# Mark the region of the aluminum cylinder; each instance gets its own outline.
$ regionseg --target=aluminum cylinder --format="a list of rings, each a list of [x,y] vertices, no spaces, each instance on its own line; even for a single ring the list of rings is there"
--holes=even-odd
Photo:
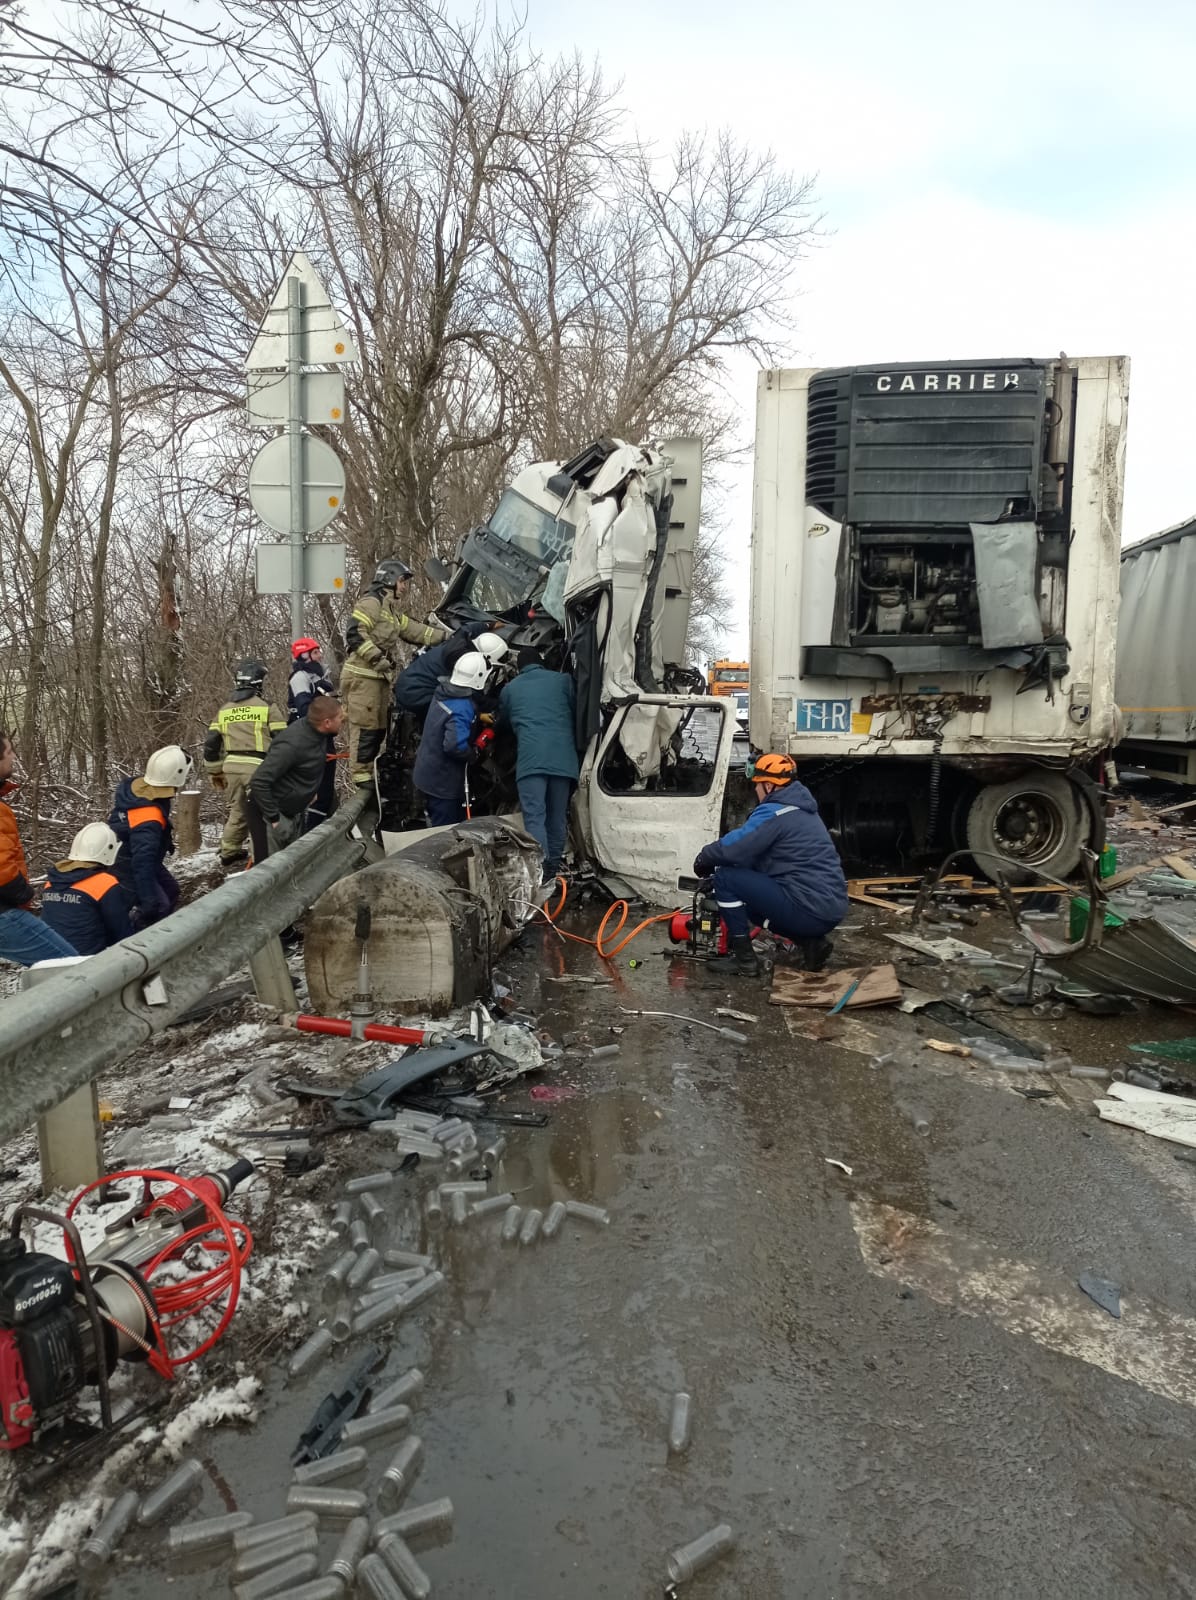
[[[400,1249],[388,1249],[383,1252],[383,1261],[388,1268],[403,1269],[419,1267],[430,1270],[434,1263],[431,1255]]]
[[[347,1422],[342,1431],[342,1443],[347,1444],[362,1443],[389,1433],[400,1431],[410,1426],[412,1415],[411,1409],[405,1405],[397,1405],[383,1411],[373,1412]]]
[[[332,1230],[337,1236],[342,1238],[347,1237],[353,1218],[353,1202],[349,1200],[342,1200],[335,1206],[330,1226]]]
[[[393,1171],[379,1171],[352,1179],[344,1185],[345,1195],[359,1196],[374,1190],[389,1188],[394,1183],[395,1175]]]
[[[373,1413],[385,1410],[407,1401],[423,1390],[425,1380],[422,1370],[414,1367],[374,1395],[368,1404],[368,1412]]]
[[[287,1371],[290,1378],[298,1377],[311,1368],[330,1351],[334,1342],[333,1335],[329,1327],[319,1327],[292,1354]]]
[[[432,1591],[431,1581],[403,1539],[396,1534],[388,1534],[378,1541],[377,1550],[398,1583],[401,1590],[408,1600],[427,1600]]]
[[[529,1208],[524,1214],[519,1231],[519,1243],[521,1247],[529,1246],[535,1243],[539,1236],[543,1221],[543,1212],[537,1208]]]
[[[670,1583],[676,1585],[687,1581],[707,1566],[734,1547],[735,1537],[730,1526],[724,1523],[709,1530],[694,1540],[674,1550],[667,1558],[667,1570]]]
[[[503,1192],[475,1202],[471,1208],[471,1217],[480,1218],[500,1211],[504,1211],[514,1203],[514,1195],[509,1192]]]
[[[251,1512],[237,1511],[195,1522],[177,1524],[167,1532],[167,1550],[170,1556],[208,1549],[227,1544],[231,1547],[232,1538],[235,1533],[252,1525],[254,1519]]]
[[[376,1240],[385,1232],[389,1222],[389,1212],[373,1193],[363,1193],[359,1201],[364,1218],[371,1232],[371,1237]]]
[[[370,1600],[404,1600],[403,1592],[388,1566],[378,1554],[369,1554],[362,1559],[357,1567],[356,1580],[359,1592]]]
[[[449,1199],[449,1210],[451,1223],[456,1228],[461,1228],[466,1224],[469,1212],[469,1202],[466,1195],[458,1190],[452,1193]]]
[[[363,1250],[345,1279],[345,1287],[351,1291],[358,1291],[381,1265],[381,1255],[377,1249],[370,1247]]]
[[[348,1523],[328,1568],[328,1575],[336,1577],[344,1584],[346,1591],[352,1588],[356,1567],[369,1548],[370,1524],[368,1517],[357,1517]]]
[[[424,1457],[423,1440],[417,1435],[411,1435],[400,1444],[387,1466],[378,1487],[377,1502],[380,1510],[388,1514],[398,1509],[422,1468]]]
[[[678,1454],[683,1453],[688,1449],[691,1437],[692,1421],[692,1407],[691,1398],[688,1393],[681,1392],[675,1395],[673,1399],[668,1434],[668,1445],[670,1453]]]
[[[278,1565],[296,1555],[315,1554],[318,1550],[319,1536],[313,1515],[311,1525],[283,1537],[275,1537],[268,1542],[252,1546],[236,1554],[232,1568],[232,1578],[241,1580]]]
[[[544,1238],[552,1239],[559,1233],[567,1215],[565,1204],[560,1201],[555,1201],[550,1206],[545,1216],[541,1231]]]
[[[327,1268],[322,1277],[321,1298],[325,1304],[334,1304],[343,1291],[346,1280],[359,1258],[357,1250],[349,1249],[344,1252]]]
[[[500,1234],[501,1243],[506,1244],[514,1243],[519,1234],[523,1215],[522,1208],[517,1205],[512,1205],[507,1210],[504,1216]]]
[[[454,1506],[449,1498],[443,1497],[417,1506],[404,1508],[376,1522],[373,1527],[371,1536],[375,1544],[388,1534],[395,1534],[403,1538],[409,1538],[419,1534],[451,1530],[454,1518]]]
[[[370,1246],[370,1236],[367,1224],[359,1217],[352,1222],[349,1234],[349,1240],[353,1250],[362,1251]]]
[[[314,1513],[303,1512],[277,1518],[270,1522],[256,1525],[234,1535],[233,1544],[234,1550],[238,1553],[285,1538],[298,1535],[307,1530],[314,1530],[318,1524]]]
[[[286,1505],[287,1512],[313,1511],[319,1520],[347,1520],[362,1515],[366,1509],[367,1502],[364,1491],[326,1485],[292,1484],[287,1492]]]
[[[161,1520],[170,1508],[201,1485],[205,1471],[198,1460],[190,1460],[183,1463],[161,1484],[142,1500],[138,1516],[138,1523],[142,1526],[150,1526]]]
[[[604,1208],[586,1203],[570,1200],[565,1203],[567,1215],[576,1219],[587,1221],[603,1227],[608,1226],[610,1221],[609,1212]]]
[[[358,1446],[340,1450],[326,1457],[295,1466],[292,1476],[294,1482],[302,1484],[321,1484],[349,1476],[365,1468],[368,1463],[368,1455],[363,1447]]]
[[[234,1587],[233,1592],[235,1600],[266,1600],[266,1598],[315,1576],[319,1565],[318,1555],[314,1553],[292,1555],[286,1560],[264,1570]]]
[[[95,1529],[80,1545],[77,1559],[80,1570],[85,1574],[96,1573],[109,1561],[124,1535],[136,1517],[141,1497],[136,1491],[128,1490],[117,1496],[103,1516]]]

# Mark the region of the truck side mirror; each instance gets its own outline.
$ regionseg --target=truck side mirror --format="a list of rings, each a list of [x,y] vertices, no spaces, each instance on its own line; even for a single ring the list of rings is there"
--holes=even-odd
[[[446,589],[452,576],[450,569],[447,564],[438,558],[430,557],[424,563],[424,573],[430,580],[439,584]]]

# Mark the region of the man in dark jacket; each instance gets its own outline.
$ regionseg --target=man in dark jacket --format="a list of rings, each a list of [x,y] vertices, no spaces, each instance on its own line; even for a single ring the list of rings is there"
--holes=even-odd
[[[501,690],[498,706],[499,725],[513,730],[517,741],[516,782],[525,829],[542,848],[546,880],[559,872],[567,833],[569,805],[579,777],[579,760],[574,740],[575,692],[572,678],[545,668],[538,652],[527,646],[518,652],[519,674]]]
[[[26,967],[45,959],[72,957],[78,954],[74,947],[46,925],[34,912],[32,890],[27,876],[28,870],[16,821],[9,804],[0,804],[0,959]],[[8,798],[19,786],[10,780],[15,763],[15,751],[11,738],[0,730],[0,797]]]
[[[112,829],[103,823],[91,823],[79,830],[72,841],[70,856],[51,867],[42,889],[42,915],[45,922],[82,956],[96,955],[133,933],[127,894],[110,870],[118,855],[120,843]]]
[[[466,813],[466,774],[468,766],[478,759],[479,711],[476,697],[484,690],[491,668],[481,652],[468,652],[456,662],[448,679],[441,679],[426,718],[413,773],[414,784],[424,797],[430,826],[446,826],[463,820]],[[485,732],[492,740],[493,730],[486,728]]]
[[[758,803],[744,825],[702,849],[693,865],[699,877],[713,875],[715,895],[731,946],[727,954],[710,959],[707,967],[718,972],[756,974],[761,969],[751,941],[751,927],[761,925],[799,945],[808,969],[817,971],[828,959],[832,948],[826,936],[847,913],[847,885],[838,855],[809,791],[796,780],[796,762],[786,754],[768,753],[757,758],[748,768]]]
[[[191,760],[177,744],[157,749],[148,760],[142,777],[122,780],[117,788],[108,822],[120,841],[120,849],[112,870],[131,898],[135,925],[143,927],[161,919],[174,910],[179,898],[179,885],[165,866],[165,858],[175,850],[169,812],[174,795],[185,785],[192,770]]]
[[[308,635],[292,641],[293,670],[288,683],[287,710],[288,725],[305,717],[310,704],[318,696],[335,696],[336,690],[322,659],[319,641]],[[307,832],[332,815],[337,808],[336,791],[335,738],[326,740],[326,764],[313,802],[305,814],[303,831]]]
[[[441,679],[449,677],[457,661],[466,653],[473,651],[483,654],[492,667],[508,654],[509,647],[497,633],[492,632],[490,622],[479,622],[459,629],[442,642],[421,652],[400,672],[395,684],[393,698],[396,711],[409,711],[423,720],[431,704]]]
[[[341,729],[344,713],[339,701],[327,696],[313,698],[303,719],[296,721],[275,737],[249,783],[249,824],[255,862],[261,863],[272,852],[292,842],[302,830],[304,814],[313,799],[327,763],[327,740]]]

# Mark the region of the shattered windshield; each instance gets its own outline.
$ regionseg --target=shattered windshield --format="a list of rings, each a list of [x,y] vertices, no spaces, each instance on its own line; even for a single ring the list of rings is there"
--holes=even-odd
[[[574,530],[571,524],[557,519],[552,513],[537,506],[512,489],[506,489],[489,520],[489,527],[500,538],[512,544],[545,565],[550,565],[556,562],[572,542]]]

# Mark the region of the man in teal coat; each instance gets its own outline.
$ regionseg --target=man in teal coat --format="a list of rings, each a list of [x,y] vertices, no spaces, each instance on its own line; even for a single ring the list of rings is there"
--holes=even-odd
[[[525,828],[541,847],[544,857],[544,873],[546,880],[559,872],[567,833],[569,804],[579,776],[579,762],[574,736],[575,690],[571,677],[546,669],[537,650],[525,646],[518,654],[519,674],[502,689],[498,704],[499,725],[513,731],[517,742],[516,782]]]

